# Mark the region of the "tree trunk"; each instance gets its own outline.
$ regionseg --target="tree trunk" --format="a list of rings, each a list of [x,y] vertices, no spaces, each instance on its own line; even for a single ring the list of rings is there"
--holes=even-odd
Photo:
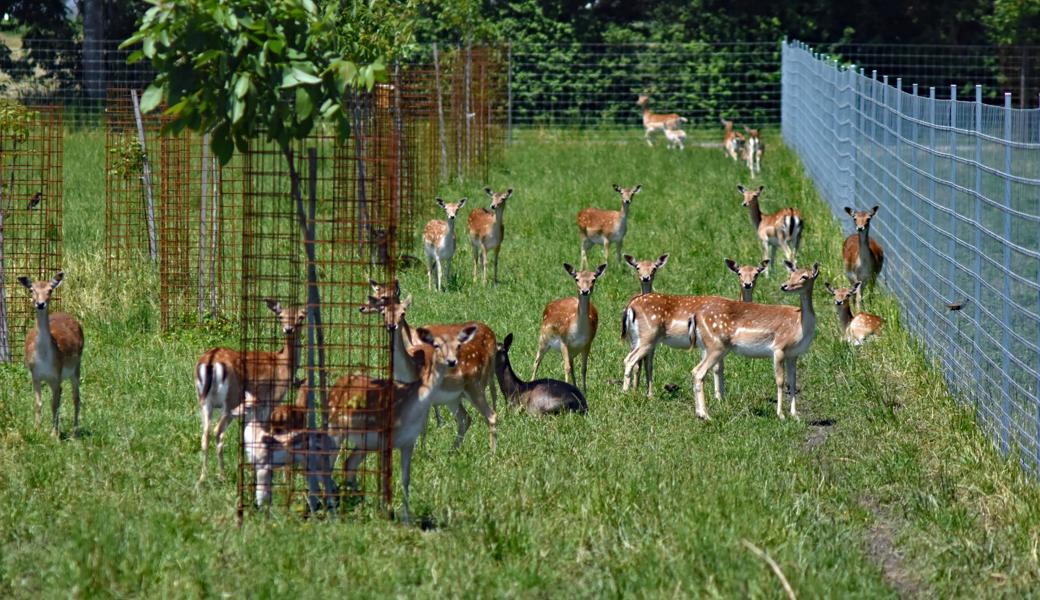
[[[433,55],[436,95],[438,119],[438,124],[439,140],[441,160],[441,177],[442,181],[448,179],[448,164],[445,131],[445,124],[443,102],[443,96],[441,84],[438,50],[438,46],[434,42],[433,47]]]
[[[205,312],[205,307],[207,295],[205,266],[206,268],[207,196],[209,192],[208,177],[210,168],[209,161],[209,134],[203,134],[202,163],[199,223],[198,256],[198,272],[197,301],[198,321],[202,322]]]

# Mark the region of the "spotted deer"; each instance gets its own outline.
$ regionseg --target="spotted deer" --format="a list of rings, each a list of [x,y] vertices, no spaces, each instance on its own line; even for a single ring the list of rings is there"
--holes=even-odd
[[[446,203],[442,198],[437,198],[436,202],[446,213],[447,220],[434,219],[427,222],[424,229],[423,241],[425,254],[427,259],[428,281],[428,289],[433,289],[434,283],[434,270],[436,270],[436,290],[444,291],[446,283],[450,280],[452,259],[454,255],[456,246],[455,223],[458,212],[465,204],[467,199],[462,197],[457,203]]]
[[[649,103],[650,99],[648,95],[639,95],[637,103],[642,111],[642,118],[645,131],[645,139],[649,146],[653,146],[651,136],[654,132],[659,131],[665,132],[666,130],[680,127],[681,123],[687,122],[687,119],[675,113],[662,114],[654,113],[649,107]]]
[[[491,199],[490,207],[486,209],[481,207],[473,210],[469,213],[468,222],[469,237],[472,246],[474,263],[473,278],[475,282],[478,274],[478,267],[482,265],[483,270],[482,283],[487,284],[487,267],[489,251],[493,253],[493,282],[498,284],[498,268],[499,254],[504,236],[503,214],[506,202],[512,195],[514,189],[508,188],[505,192],[495,193],[490,187],[486,187],[485,191]]]
[[[869,338],[878,333],[884,323],[882,318],[866,312],[860,312],[853,316],[850,304],[850,298],[857,292],[862,283],[858,281],[850,288],[832,288],[829,282],[825,283],[826,290],[833,296],[838,320],[844,339],[854,345],[861,345]]]
[[[738,276],[740,284],[740,290],[739,299],[744,302],[753,302],[753,293],[758,276],[768,268],[769,260],[762,260],[759,265],[739,265],[728,257],[725,261],[726,267]]]
[[[812,297],[813,285],[819,274],[819,262],[811,268],[797,268],[791,261],[783,261],[789,272],[788,280],[779,288],[785,292],[800,294],[800,306],[770,305],[744,302],[718,297],[706,297],[696,311],[690,325],[695,342],[705,350],[703,358],[693,369],[693,383],[696,401],[696,415],[702,419],[708,419],[703,386],[703,377],[732,351],[751,358],[772,358],[777,392],[776,415],[783,420],[783,400],[786,393],[790,401],[790,416],[797,418],[796,403],[797,395],[796,360],[809,349],[815,333],[816,319]]]
[[[759,130],[744,128],[747,135],[743,147],[743,158],[749,168],[751,179],[755,178],[760,172],[761,168],[761,159],[764,152],[764,146],[761,141],[759,134]]]
[[[218,471],[223,474],[223,446],[226,429],[232,419],[241,415],[240,404],[246,391],[254,395],[260,411],[268,411],[280,403],[291,386],[299,363],[299,331],[306,319],[306,310],[302,308],[283,308],[280,303],[272,299],[264,299],[268,309],[275,314],[280,324],[284,341],[281,349],[275,352],[265,351],[237,351],[221,347],[210,349],[201,355],[194,369],[194,380],[202,422],[201,434],[202,466],[199,482],[205,481],[207,475],[210,426],[214,410],[219,410],[223,413],[214,430],[217,446]]]
[[[760,186],[756,189],[749,189],[739,184],[737,188],[743,198],[742,205],[748,208],[750,218],[763,250],[763,261],[768,261],[765,273],[769,274],[768,264],[775,264],[775,253],[777,246],[781,249],[786,260],[795,262],[799,248],[804,225],[800,212],[794,208],[788,207],[771,214],[762,213],[759,201],[765,186]]]
[[[656,260],[651,260],[637,261],[630,255],[625,254],[623,259],[635,270],[640,281],[641,289],[641,295],[653,292],[653,281],[658,270],[667,264],[669,254],[661,254]],[[639,378],[640,366],[644,366],[653,360],[653,352],[643,359],[635,368],[634,376],[636,384],[638,384]],[[635,343],[634,339],[629,342]]]
[[[734,161],[739,161],[743,153],[743,147],[745,140],[744,136],[740,133],[734,130],[732,121],[726,120],[719,116],[720,123],[724,126],[723,145],[725,153]]]
[[[623,240],[627,230],[628,211],[634,195],[641,191],[641,184],[628,188],[622,188],[616,184],[612,187],[621,197],[621,211],[606,210],[595,208],[585,208],[578,212],[577,221],[581,243],[581,269],[586,269],[588,265],[587,251],[594,244],[602,244],[604,251],[604,261],[609,262],[609,247],[612,241],[615,245],[617,262],[620,262]]]
[[[845,239],[843,247],[843,260],[847,277],[851,283],[862,282],[870,285],[872,291],[884,263],[884,251],[881,245],[874,239],[869,236],[871,221],[879,210],[879,206],[875,206],[867,211],[858,211],[848,207],[843,208],[853,219],[857,231]],[[862,309],[862,289],[857,289],[855,295],[857,311]],[[869,251],[862,251],[865,247]]]
[[[62,392],[61,385],[64,380],[70,380],[74,406],[74,432],[78,431],[81,405],[80,386],[80,376],[81,360],[84,347],[84,337],[81,325],[73,316],[61,312],[49,313],[49,305],[53,292],[63,283],[64,273],[59,271],[51,280],[34,282],[28,277],[19,277],[18,281],[29,290],[35,310],[36,325],[26,336],[24,351],[24,362],[31,375],[34,394],[34,424],[40,426],[42,406],[42,385],[47,384],[51,391],[52,435],[56,437],[60,436],[59,413]]]
[[[547,304],[543,312],[537,351],[530,379],[535,380],[546,349],[550,347],[561,350],[566,382],[576,384],[576,379],[573,374],[573,361],[576,355],[581,358],[582,376],[582,389],[587,391],[587,373],[588,357],[598,326],[598,312],[590,300],[596,281],[607,268],[607,264],[600,264],[596,271],[576,271],[570,264],[564,263],[563,268],[576,281],[578,296],[555,300]]]
[[[667,148],[672,149],[676,147],[681,151],[684,150],[684,145],[687,135],[683,129],[677,128],[672,129],[667,127],[664,131],[667,142]]]

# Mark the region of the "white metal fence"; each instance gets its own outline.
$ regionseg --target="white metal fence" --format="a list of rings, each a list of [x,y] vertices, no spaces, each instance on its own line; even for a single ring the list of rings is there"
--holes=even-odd
[[[782,45],[782,131],[785,142],[797,151],[824,198],[843,222],[849,220],[842,207],[882,207],[871,228],[887,251],[883,281],[901,303],[903,321],[939,362],[953,391],[974,403],[979,420],[1003,453],[1013,452],[1024,467],[1040,473],[1040,175],[1040,109],[1014,109],[1010,92],[1003,95],[1003,105],[984,104],[982,87],[974,87],[975,101],[959,101],[957,87],[921,89],[842,64],[797,42]],[[963,310],[950,310],[948,303],[965,303]]]

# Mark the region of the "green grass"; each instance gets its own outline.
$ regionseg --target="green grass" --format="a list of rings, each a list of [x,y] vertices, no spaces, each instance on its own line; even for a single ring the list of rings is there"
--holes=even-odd
[[[590,361],[589,416],[535,420],[502,408],[497,454],[489,454],[485,425],[476,421],[460,451],[450,452],[454,427],[432,428],[426,447],[413,461],[412,510],[437,524],[426,531],[375,516],[333,521],[305,521],[283,509],[235,525],[235,469],[196,492],[199,427],[190,370],[198,353],[229,336],[219,331],[158,332],[158,284],[154,273],[108,274],[103,268],[102,145],[98,134],[76,134],[66,144],[65,309],[81,317],[86,332],[83,437],[58,441],[32,425],[30,378],[20,365],[0,368],[0,596],[116,596],[315,595],[343,590],[353,595],[781,597],[783,591],[768,565],[742,545],[745,539],[770,553],[800,597],[886,597],[898,594],[871,553],[880,535],[902,556],[903,589],[935,596],[1032,595],[1040,582],[1040,496],[1013,463],[999,457],[973,423],[972,411],[954,403],[916,345],[903,333],[894,301],[881,294],[870,305],[889,321],[880,340],[856,351],[839,342],[835,317],[821,284],[817,290],[818,334],[811,350],[799,363],[803,422],[779,422],[773,414],[774,387],[769,362],[732,357],[727,363],[728,397],[720,403],[708,398],[712,422],[699,422],[693,414],[690,374],[696,355],[666,348],[656,354],[656,398],[620,392],[621,360],[627,350],[617,332],[621,308],[638,286],[630,268],[612,263],[592,297],[603,319]],[[579,207],[616,205],[611,183],[645,186],[633,203],[626,251],[641,257],[672,253],[655,284],[662,292],[736,294],[736,279],[723,265],[724,256],[747,262],[758,258],[757,245],[735,187],[746,174],[715,148],[670,152],[641,143],[597,144],[552,139],[545,131],[516,143],[490,181],[447,186],[441,194],[484,204],[483,185],[516,188],[506,211],[507,239],[497,288],[472,284],[469,248],[460,243],[454,281],[448,294],[427,293],[423,268],[402,273],[404,291],[415,295],[410,323],[483,320],[501,337],[514,331],[513,363],[528,376],[544,303],[575,291],[560,263],[579,260],[574,218]],[[840,280],[840,231],[790,152],[772,139],[763,174],[765,210],[797,205],[808,221],[801,260],[822,262],[825,279]],[[755,291],[761,301],[794,303],[778,291],[782,276],[775,274]],[[562,378],[560,354],[548,355],[541,374]],[[805,442],[825,428],[830,435],[812,450]]]

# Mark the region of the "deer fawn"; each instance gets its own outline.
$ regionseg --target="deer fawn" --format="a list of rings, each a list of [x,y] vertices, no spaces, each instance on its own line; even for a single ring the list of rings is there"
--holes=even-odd
[[[706,349],[703,358],[693,370],[693,381],[696,400],[696,413],[699,418],[708,419],[703,388],[703,380],[708,370],[714,368],[731,351],[753,358],[772,358],[777,392],[776,415],[783,420],[783,399],[786,392],[790,400],[790,416],[797,418],[796,403],[797,394],[796,359],[807,351],[814,337],[816,320],[812,298],[813,284],[819,273],[819,262],[811,268],[796,268],[791,261],[783,261],[790,273],[788,280],[780,287],[783,292],[799,292],[801,298],[800,307],[750,303],[715,297],[706,297],[691,322],[691,328],[697,344]]]
[[[496,375],[503,395],[511,404],[520,406],[530,414],[537,416],[544,414],[555,414],[569,411],[584,414],[588,411],[587,401],[579,389],[571,384],[551,379],[543,379],[527,382],[521,380],[513,370],[508,354],[514,336],[510,332],[497,347],[495,362]]]
[[[31,300],[36,309],[36,325],[27,335],[24,348],[25,364],[31,375],[35,398],[34,411],[34,420],[36,427],[40,424],[42,405],[42,384],[46,383],[51,388],[52,435],[59,436],[59,412],[62,392],[61,384],[64,379],[71,382],[74,406],[74,432],[78,431],[81,401],[80,392],[80,370],[84,341],[83,331],[78,321],[69,314],[58,312],[49,315],[48,306],[54,290],[60,286],[64,278],[64,272],[58,272],[52,280],[35,282],[28,277],[19,277],[18,281],[30,291]]]
[[[857,231],[847,237],[843,246],[843,257],[846,274],[851,283],[862,282],[870,284],[872,291],[878,275],[882,269],[884,261],[884,252],[882,246],[874,239],[869,237],[870,223],[879,210],[879,206],[874,206],[868,211],[857,211],[849,207],[843,209],[853,218]],[[858,288],[855,293],[857,311],[862,309],[862,290]],[[869,248],[865,253],[862,248]]]
[[[743,146],[743,157],[750,171],[751,178],[755,178],[760,173],[761,167],[761,159],[764,152],[764,147],[759,136],[759,130],[745,128],[747,135],[746,140]]]
[[[649,95],[639,95],[637,103],[642,109],[643,124],[645,131],[645,139],[650,146],[653,146],[651,136],[655,131],[665,131],[679,127],[681,123],[686,122],[688,120],[675,113],[663,114],[654,113],[649,107]]]
[[[538,346],[531,379],[535,379],[546,348],[558,348],[562,353],[566,382],[577,384],[573,373],[573,360],[576,354],[580,355],[582,363],[582,389],[587,391],[587,371],[588,355],[597,330],[598,322],[597,310],[590,300],[596,281],[605,271],[607,264],[601,264],[595,272],[585,271],[575,271],[570,264],[564,263],[564,269],[574,279],[578,289],[578,296],[555,300],[546,305],[543,314]]]
[[[723,119],[720,115],[719,120],[725,129],[723,139],[723,146],[726,153],[733,161],[738,161],[743,154],[743,147],[745,140],[744,136],[733,129],[733,122]]]
[[[756,232],[763,249],[763,261],[767,261],[766,273],[767,277],[769,273],[768,265],[775,262],[775,250],[778,246],[783,251],[785,260],[796,262],[796,256],[799,249],[804,223],[798,209],[788,207],[771,214],[764,214],[760,209],[759,199],[765,187],[761,186],[754,190],[746,188],[741,184],[736,187],[743,197],[742,205],[748,208],[751,222]]]
[[[640,294],[647,294],[653,292],[653,281],[657,271],[667,263],[669,255],[664,253],[654,261],[649,260],[641,261],[637,261],[630,255],[625,254],[623,258],[635,270],[640,281],[641,289]],[[645,365],[652,362],[653,358],[653,352],[652,352],[635,366],[635,374],[634,372],[635,383],[638,384],[639,378],[640,365]],[[635,344],[637,340],[633,339],[629,342]]]
[[[299,363],[298,332],[306,319],[306,311],[302,308],[283,308],[276,300],[265,299],[266,306],[278,317],[285,342],[279,352],[249,351],[242,352],[220,347],[208,350],[198,359],[194,371],[194,379],[202,421],[201,445],[202,453],[202,467],[199,482],[205,481],[207,473],[210,426],[213,410],[221,410],[222,414],[214,432],[217,442],[218,470],[223,473],[223,446],[226,429],[232,419],[236,417],[244,393],[249,391],[255,398],[261,411],[268,411],[281,402],[291,385]]]
[[[609,246],[612,241],[615,245],[617,259],[620,263],[623,240],[627,230],[627,222],[629,207],[632,201],[633,196],[641,191],[641,184],[630,188],[621,188],[615,183],[613,189],[620,194],[622,205],[620,211],[615,211],[592,208],[585,208],[578,213],[577,220],[581,242],[581,261],[580,268],[585,270],[588,266],[587,251],[592,245],[602,243],[604,250],[604,262],[609,261]]]
[[[884,322],[882,318],[872,314],[860,312],[853,316],[850,304],[850,297],[859,291],[862,282],[858,281],[850,288],[832,288],[829,282],[825,284],[826,289],[831,293],[834,299],[838,320],[845,340],[855,345],[861,345],[870,337],[878,333]]]
[[[468,218],[469,237],[472,245],[474,265],[473,276],[474,282],[477,277],[479,264],[483,265],[483,283],[487,284],[487,271],[488,253],[493,251],[494,269],[493,282],[497,283],[499,253],[504,235],[503,216],[506,200],[510,198],[513,192],[512,187],[501,193],[494,193],[490,187],[486,187],[485,191],[491,198],[491,203],[488,209],[478,208],[471,211]]]
[[[727,258],[725,261],[726,266],[739,277],[740,285],[740,294],[739,299],[744,302],[752,302],[754,288],[758,277],[762,272],[766,270],[769,264],[769,260],[764,260],[758,265],[738,265],[732,260]]]
[[[670,149],[678,147],[680,151],[684,150],[684,145],[687,135],[685,131],[679,128],[671,129],[667,127],[664,131],[667,142],[667,148]]]
[[[446,211],[447,220],[432,219],[425,225],[423,239],[425,252],[427,259],[428,281],[428,289],[433,289],[433,274],[435,267],[437,272],[436,281],[436,289],[442,291],[450,278],[451,270],[451,264],[456,245],[455,228],[455,220],[459,210],[465,205],[467,198],[462,198],[456,203],[445,203],[443,199],[436,198],[438,205]]]

